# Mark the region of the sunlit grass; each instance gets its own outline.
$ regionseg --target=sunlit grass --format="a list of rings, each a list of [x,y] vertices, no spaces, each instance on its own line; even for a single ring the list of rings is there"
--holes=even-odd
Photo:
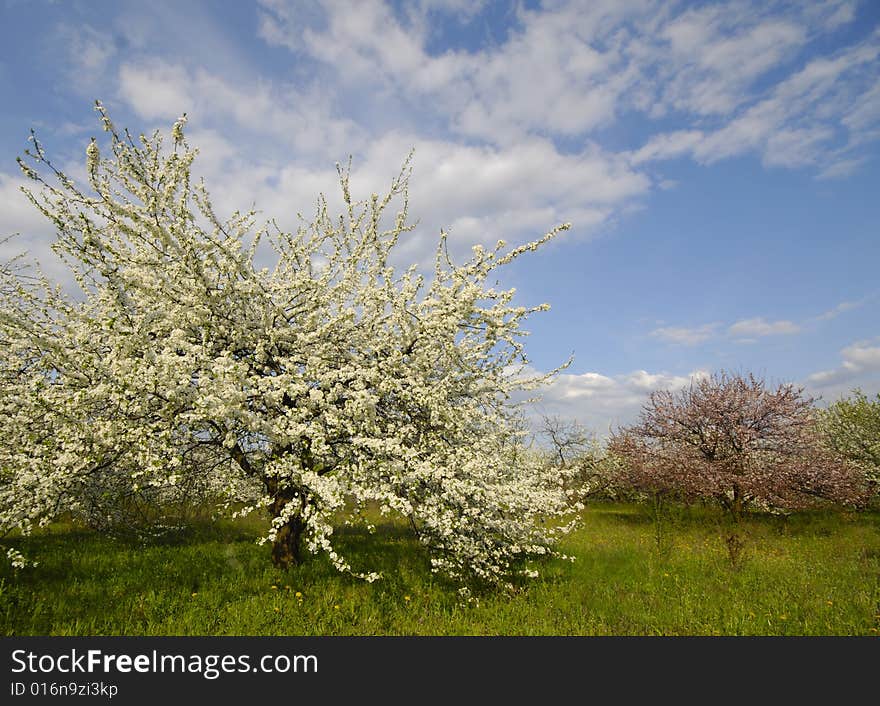
[[[379,567],[385,578],[372,585],[340,574],[319,557],[286,572],[271,567],[268,547],[255,544],[260,528],[251,522],[199,528],[179,536],[145,544],[117,541],[68,527],[56,527],[39,536],[4,542],[40,559],[37,567],[16,571],[5,565],[0,571],[0,630],[3,634],[110,635],[345,635],[550,634],[555,635],[710,634],[843,634],[876,635],[880,626],[880,514],[805,514],[788,518],[752,517],[740,529],[746,540],[744,557],[737,567],[732,566],[722,537],[731,530],[717,514],[702,508],[678,510],[666,519],[659,543],[651,517],[640,506],[595,504],[584,513],[584,526],[563,547],[576,561],[553,560],[543,567],[542,576],[519,592],[484,595],[475,604],[461,605],[454,589],[430,572],[426,556],[402,523],[380,525],[375,536],[349,530],[340,541],[356,569]]]

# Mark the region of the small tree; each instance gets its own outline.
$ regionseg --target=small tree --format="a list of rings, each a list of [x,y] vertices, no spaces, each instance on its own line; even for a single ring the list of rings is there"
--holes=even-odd
[[[612,492],[616,476],[616,468],[613,460],[609,459],[594,434],[576,420],[544,415],[537,430],[538,437],[547,457],[547,463],[555,468],[572,502],[579,503],[589,498]]]
[[[862,390],[856,389],[849,398],[844,398],[832,403],[821,415],[822,429],[827,445],[840,455],[859,465],[875,488],[880,484],[880,393],[872,400]]]
[[[824,450],[820,442],[813,405],[801,389],[787,383],[770,390],[761,379],[722,372],[693,381],[689,387],[679,392],[653,391],[641,414],[640,423],[617,432],[609,444],[610,450],[626,461],[625,476],[634,487],[654,493],[668,492],[718,501],[734,521],[738,521],[746,508],[793,510],[825,501],[846,504],[857,503],[865,496],[861,476],[851,465]]]
[[[356,573],[331,542],[335,523],[363,521],[367,504],[408,517],[436,570],[464,583],[505,584],[516,574],[533,574],[525,560],[553,553],[553,543],[571,527],[573,513],[555,477],[520,451],[519,409],[509,401],[514,392],[539,386],[547,377],[525,377],[521,325],[530,313],[547,308],[514,306],[514,290],[499,291],[486,284],[499,268],[555,237],[567,224],[515,250],[477,248],[462,266],[450,262],[441,233],[432,277],[427,279],[415,265],[401,272],[391,264],[395,245],[407,231],[407,164],[386,194],[360,202],[351,198],[348,170],[339,170],[345,210],[335,218],[321,198],[315,219],[289,234],[273,224],[257,228],[255,212],[235,212],[227,222],[218,219],[203,184],[191,184],[190,167],[197,153],[185,142],[183,117],[173,126],[169,146],[158,132],[149,137],[119,133],[99,103],[96,108],[110,140],[107,159],[94,138],[86,150],[87,185],[81,186],[54,167],[36,138],[21,169],[40,187],[29,199],[57,227],[56,251],[68,264],[82,292],[73,299],[46,281],[40,293],[19,285],[13,306],[3,308],[0,326],[9,343],[1,355],[6,382],[0,401],[0,525],[27,530],[66,511],[84,512],[95,497],[206,482],[248,512],[262,506],[270,511],[273,561],[283,567],[300,562],[305,552],[324,552],[338,569],[374,580],[368,566]],[[262,240],[267,240],[277,258],[272,270],[254,264]],[[386,224],[388,207],[395,198],[403,206]]]

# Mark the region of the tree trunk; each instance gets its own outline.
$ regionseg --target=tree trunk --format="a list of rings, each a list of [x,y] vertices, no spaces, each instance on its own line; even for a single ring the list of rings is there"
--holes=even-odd
[[[655,491],[653,494],[652,514],[653,514],[655,534],[655,541],[657,549],[661,551],[663,540],[663,499],[661,493]]]
[[[293,515],[286,523],[278,528],[272,547],[272,560],[275,566],[283,569],[302,563],[301,542],[302,534],[305,527],[299,515]],[[274,499],[268,508],[272,517],[276,518],[284,514],[286,506],[298,496],[292,488],[283,486],[274,478],[264,478],[267,489]]]
[[[734,497],[731,506],[731,512],[734,524],[738,524],[740,520],[743,508],[743,497],[739,485],[735,483],[734,488]]]
[[[287,568],[294,565],[298,565],[302,562],[301,547],[301,540],[303,525],[299,518],[291,518],[287,523],[279,528],[272,546],[272,560],[274,565],[280,568]]]

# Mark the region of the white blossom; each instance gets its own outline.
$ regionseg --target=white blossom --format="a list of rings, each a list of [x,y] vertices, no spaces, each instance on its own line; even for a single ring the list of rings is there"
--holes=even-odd
[[[184,112],[179,119],[172,125],[172,137],[175,144],[182,142],[184,138],[183,128],[187,121],[187,116]]]
[[[30,566],[36,567],[39,562],[30,561],[19,551],[13,548],[8,548],[6,555],[7,559],[15,569],[21,569]]]
[[[94,175],[98,166],[100,158],[100,151],[95,138],[92,138],[86,150],[87,158],[86,167],[89,174]]]

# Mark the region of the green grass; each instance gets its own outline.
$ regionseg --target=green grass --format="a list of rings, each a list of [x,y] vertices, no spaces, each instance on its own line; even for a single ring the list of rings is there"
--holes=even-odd
[[[324,559],[314,559],[286,572],[271,567],[268,547],[254,544],[260,528],[246,523],[203,527],[172,539],[146,544],[119,541],[66,527],[55,527],[37,536],[4,542],[38,558],[39,566],[16,571],[5,565],[0,571],[0,634],[11,635],[350,635],[546,634],[557,635],[734,635],[877,634],[880,627],[880,513],[799,515],[788,518],[750,517],[741,526],[746,548],[737,568],[730,564],[723,536],[730,529],[716,513],[700,508],[677,510],[668,518],[658,545],[654,524],[647,512],[638,506],[595,504],[584,513],[583,527],[569,538],[564,548],[576,561],[551,560],[543,567],[542,578],[528,583],[520,593],[482,596],[476,604],[461,605],[453,588],[429,572],[425,553],[415,544],[402,524],[383,524],[372,537],[352,531],[339,538],[356,568],[379,567],[386,577],[372,585],[337,573]]]

